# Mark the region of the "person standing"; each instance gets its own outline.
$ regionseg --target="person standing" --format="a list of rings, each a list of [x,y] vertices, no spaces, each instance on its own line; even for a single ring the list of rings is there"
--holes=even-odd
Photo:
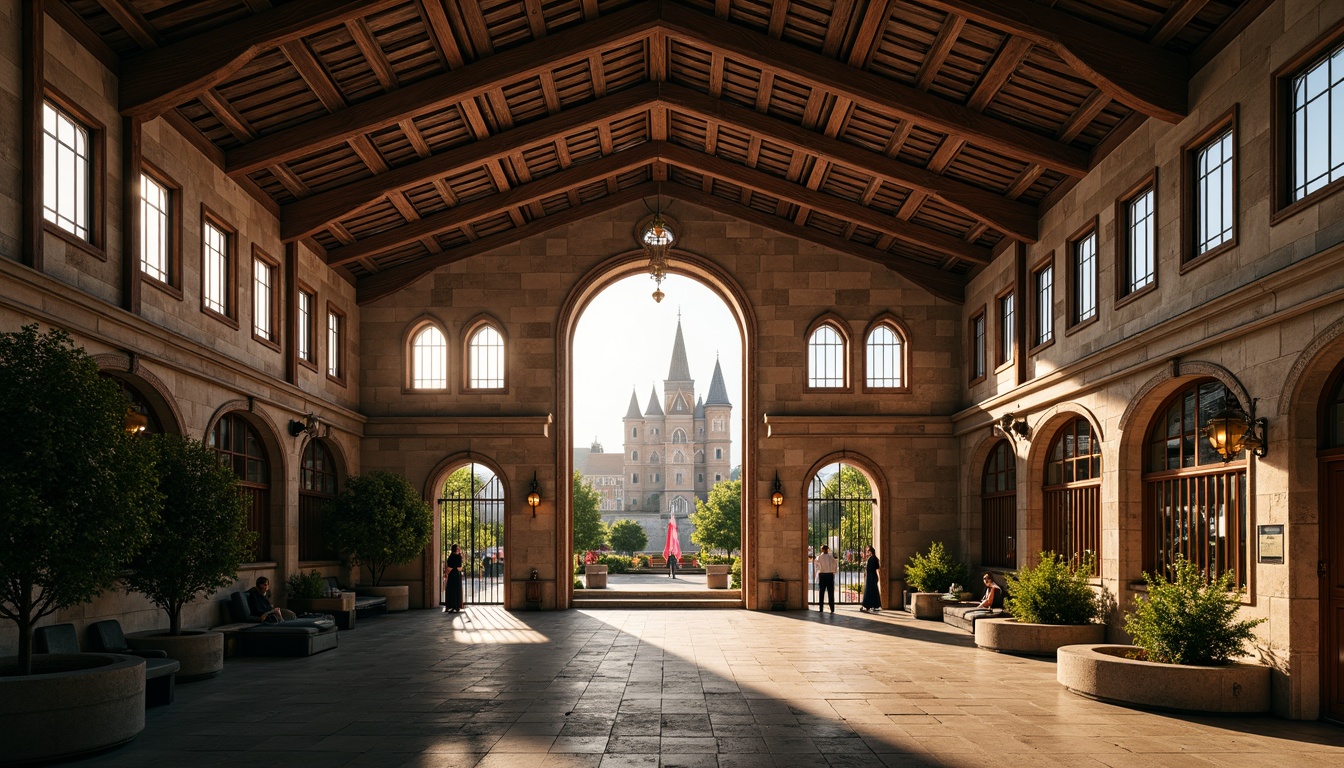
[[[459,544],[453,544],[444,565],[445,575],[445,612],[454,613],[460,612],[464,605],[464,599],[462,575],[462,568],[464,563]]]
[[[828,545],[822,545],[820,554],[815,558],[814,564],[818,582],[819,611],[824,609],[827,597],[829,595],[831,613],[835,612],[835,580],[838,569],[837,559],[831,553]]]
[[[880,562],[874,547],[870,546],[866,548],[867,558],[865,564],[865,581],[860,612],[878,612],[881,608],[881,603],[878,574],[880,566]]]
[[[679,562],[677,554],[670,554],[667,559],[667,563],[671,579],[676,579],[676,572],[679,567]]]

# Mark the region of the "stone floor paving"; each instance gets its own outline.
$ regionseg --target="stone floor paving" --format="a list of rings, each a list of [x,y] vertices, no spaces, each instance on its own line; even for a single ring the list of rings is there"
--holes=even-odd
[[[233,658],[215,679],[180,685],[174,705],[148,710],[146,729],[134,742],[79,764],[113,766],[415,766],[427,768],[558,768],[565,766],[605,768],[831,766],[1149,768],[1154,766],[1304,768],[1344,767],[1344,728],[1265,717],[1187,717],[1125,709],[1070,695],[1056,683],[1054,663],[977,651],[968,636],[941,624],[914,621],[903,614],[793,613],[592,610],[557,613],[513,613],[478,607],[462,618],[423,610],[370,620],[341,635],[340,648],[305,659]]]

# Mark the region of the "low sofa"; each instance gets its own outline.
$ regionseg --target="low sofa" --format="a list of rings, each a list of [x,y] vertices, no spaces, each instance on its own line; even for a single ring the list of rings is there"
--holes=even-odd
[[[974,623],[979,620],[990,618],[1004,618],[1011,615],[1001,609],[993,609],[989,610],[977,608],[978,602],[963,602],[949,605],[943,608],[943,622],[968,632],[974,634]]]
[[[382,596],[366,595],[359,594],[357,590],[350,589],[340,586],[338,579],[334,577],[325,577],[326,591],[355,592],[355,613],[358,618],[366,618],[383,614],[387,612],[387,598]]]
[[[290,656],[303,657],[338,647],[338,631],[335,621],[329,617],[313,618],[300,618],[274,623],[261,623],[252,615],[244,592],[238,591],[230,594],[228,602],[228,610],[233,621],[244,626],[238,627],[231,625],[227,628],[235,634],[238,652],[245,655],[264,656]]]
[[[170,704],[174,700],[176,674],[181,667],[177,660],[169,659],[163,650],[134,650],[126,647],[123,636],[119,648],[115,642],[103,643],[101,638],[106,637],[110,640],[121,635],[119,622],[113,620],[97,622],[89,628],[91,644],[96,652],[114,653],[145,658],[146,670],[145,707]],[[81,652],[74,624],[65,623],[40,627],[34,631],[34,649],[36,653],[76,654]],[[116,624],[115,631],[94,628],[108,624]]]

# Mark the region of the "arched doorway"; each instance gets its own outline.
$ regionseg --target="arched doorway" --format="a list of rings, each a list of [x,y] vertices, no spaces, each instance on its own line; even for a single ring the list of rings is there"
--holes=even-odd
[[[441,531],[441,548],[439,564],[440,604],[444,604],[442,567],[455,543],[460,547],[463,560],[463,583],[464,599],[468,605],[494,604],[501,605],[505,602],[505,512],[507,508],[504,482],[491,467],[473,461],[460,465],[448,475],[442,486],[438,503]]]
[[[1344,361],[1333,373],[1320,401],[1319,464],[1322,582],[1321,601],[1322,649],[1322,717],[1344,723]]]
[[[877,500],[872,479],[860,467],[844,462],[835,462],[824,466],[814,473],[808,485],[807,511],[809,572],[808,577],[809,588],[808,603],[819,603],[818,580],[810,561],[827,545],[839,563],[835,586],[837,603],[860,603],[865,575],[865,551],[876,542],[875,515]]]
[[[991,449],[982,474],[981,497],[981,565],[994,567],[1015,568],[1017,559],[1016,544],[1017,531],[1016,455],[1009,440],[1000,440]]]
[[[1202,435],[1210,417],[1224,409],[1241,407],[1239,401],[1222,382],[1205,378],[1186,385],[1165,400],[1147,429],[1144,448],[1142,539],[1143,537],[1143,571],[1170,576],[1169,568],[1179,554],[1213,576],[1232,571],[1237,587],[1248,586],[1247,534],[1248,516],[1247,463],[1244,452],[1230,461],[1223,461]]]
[[[208,435],[207,445],[219,454],[222,463],[232,468],[247,500],[247,529],[256,534],[252,558],[254,562],[270,561],[272,539],[271,534],[270,461],[260,436],[244,416],[236,412],[229,412],[220,417]]]
[[[305,445],[300,465],[298,535],[299,539],[299,562],[338,560],[340,556],[327,545],[324,532],[323,510],[328,501],[338,493],[338,478],[335,458],[331,450],[320,439],[312,439]]]
[[[1101,554],[1100,512],[1101,460],[1100,444],[1090,422],[1080,417],[1066,424],[1057,431],[1047,450],[1043,492],[1043,549],[1080,563],[1090,554],[1093,559],[1093,573],[1099,569]]]

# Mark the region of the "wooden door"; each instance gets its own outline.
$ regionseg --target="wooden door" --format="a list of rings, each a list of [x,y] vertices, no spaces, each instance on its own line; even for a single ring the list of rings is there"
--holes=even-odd
[[[1323,702],[1322,717],[1344,723],[1344,456],[1322,462],[1321,469],[1321,554],[1323,566],[1322,593],[1322,696]]]

